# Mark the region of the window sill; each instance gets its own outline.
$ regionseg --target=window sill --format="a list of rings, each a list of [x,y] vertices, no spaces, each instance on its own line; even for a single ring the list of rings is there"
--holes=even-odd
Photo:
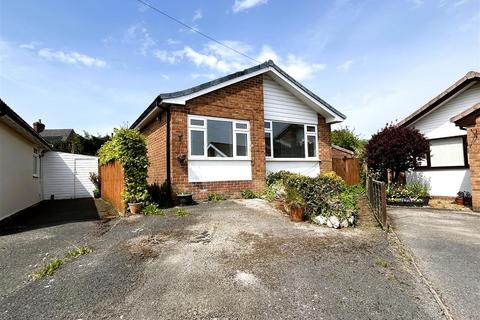
[[[33,178],[39,178],[39,175],[35,175],[34,173]]]
[[[188,161],[251,161],[251,158],[213,158],[197,158],[191,157],[193,158],[188,158]]]
[[[454,170],[469,169],[469,166],[440,166],[438,167],[419,167],[415,168],[415,171],[426,171],[443,170]]]
[[[320,160],[315,158],[266,158],[266,161],[269,162],[320,162]]]

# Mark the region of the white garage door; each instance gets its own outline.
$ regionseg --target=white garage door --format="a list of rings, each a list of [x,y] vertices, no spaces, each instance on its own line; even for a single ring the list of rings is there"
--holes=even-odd
[[[43,199],[68,199],[92,197],[95,187],[90,180],[90,172],[98,173],[98,157],[82,155],[58,152],[47,152],[41,159],[41,172]]]

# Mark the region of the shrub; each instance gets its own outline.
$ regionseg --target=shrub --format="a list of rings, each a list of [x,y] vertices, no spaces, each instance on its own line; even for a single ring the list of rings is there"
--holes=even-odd
[[[285,204],[290,208],[295,208],[304,207],[305,205],[305,201],[298,189],[291,187],[290,187],[286,189]]]
[[[136,129],[119,129],[115,128],[113,138],[101,146],[99,152],[100,164],[104,165],[111,161],[117,160],[122,165],[124,173],[124,191],[122,195],[124,203],[133,202],[141,202],[148,199],[147,182],[148,159],[147,154],[147,147],[145,137]]]
[[[418,181],[414,181],[406,184],[407,185],[393,184],[389,184],[386,190],[387,198],[391,199],[400,198],[408,198],[414,201],[429,196],[428,189],[428,185]]]
[[[249,189],[244,189],[242,190],[241,191],[241,195],[243,199],[252,199],[257,198],[257,197],[256,193]]]
[[[362,192],[362,187],[348,187],[341,178],[332,172],[315,177],[310,177],[285,171],[281,171],[274,173],[270,173],[267,178],[267,187],[263,197],[270,201],[282,194],[277,191],[285,186],[287,190],[287,196],[290,189],[292,188],[296,189],[304,201],[306,217],[312,218],[318,215],[327,216],[335,216],[341,219],[347,218],[357,211],[356,203]],[[286,195],[283,193],[284,200]]]
[[[157,203],[150,203],[143,207],[142,209],[142,213],[145,215],[162,215],[164,214],[162,210],[159,207]]]
[[[220,201],[225,200],[225,197],[223,195],[213,192],[209,192],[207,196],[208,197],[208,201],[216,202]]]

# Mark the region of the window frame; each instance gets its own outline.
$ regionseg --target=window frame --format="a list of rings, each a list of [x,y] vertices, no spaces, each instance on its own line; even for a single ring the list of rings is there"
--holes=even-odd
[[[277,161],[313,161],[311,160],[319,161],[318,138],[318,125],[316,124],[304,123],[288,122],[269,120],[264,120],[264,139],[265,137],[265,133],[270,133],[270,144],[271,156],[266,156],[266,160]],[[298,124],[304,126],[304,153],[305,157],[301,158],[274,158],[273,131],[273,122],[288,124]],[[308,156],[308,136],[313,136],[315,139],[315,156],[311,157]],[[315,131],[307,131],[307,127],[314,127]],[[269,123],[269,128],[265,128],[265,123]]]
[[[445,140],[455,138],[462,138],[463,148],[463,153],[464,165],[442,166],[431,166],[431,151],[429,145],[429,151],[426,158],[427,165],[417,166],[416,169],[428,171],[429,170],[437,170],[460,169],[469,169],[468,152],[468,148],[467,135],[456,135],[458,136],[453,136],[438,138],[428,139],[430,146],[430,141]]]
[[[215,161],[218,160],[222,161],[235,160],[251,160],[251,155],[250,126],[250,122],[247,120],[242,120],[226,118],[215,117],[194,115],[188,115],[187,119],[188,143],[188,160],[211,160]],[[223,121],[232,123],[232,133],[233,157],[208,157],[207,147],[208,133],[208,128],[207,124],[208,120]],[[191,131],[203,131],[204,137],[204,147],[203,145],[204,154],[200,156],[201,155],[192,155],[191,152]],[[237,141],[236,137],[237,133],[247,134],[247,156],[237,156]],[[202,120],[204,121],[202,126],[198,125],[192,125],[190,120]],[[246,124],[246,129],[239,129],[235,126],[238,124]]]
[[[34,152],[32,155],[32,176],[35,178],[39,178],[40,176],[40,156],[36,153]],[[36,164],[35,167],[35,171],[33,171],[34,162]],[[36,162],[33,161],[33,159],[36,159]]]

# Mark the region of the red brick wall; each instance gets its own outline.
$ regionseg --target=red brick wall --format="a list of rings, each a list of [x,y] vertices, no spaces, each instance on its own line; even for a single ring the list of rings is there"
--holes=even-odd
[[[171,121],[171,144],[172,188],[174,193],[185,190],[191,191],[196,199],[206,198],[208,192],[217,192],[229,196],[238,196],[241,190],[247,188],[258,191],[263,188],[265,181],[265,157],[264,134],[263,89],[263,76],[257,76],[215,91],[188,101],[186,106],[172,106]],[[244,120],[250,121],[250,129],[252,168],[252,180],[240,181],[205,182],[188,183],[188,160],[182,162],[178,158],[183,156],[188,157],[188,147],[187,114]]]
[[[149,123],[142,131],[146,138],[147,142],[149,164],[148,173],[148,178],[147,180],[149,184],[157,183],[161,186],[166,180],[166,114],[162,112],[160,120],[156,119]]]
[[[331,136],[331,125],[326,123],[325,118],[318,113],[318,141],[319,147],[320,169],[320,173],[325,173],[332,170],[332,159]]]
[[[475,211],[480,211],[480,142],[477,136],[480,134],[480,117],[477,117],[475,126],[467,130],[468,151],[470,172],[470,178],[472,193],[472,209]]]

